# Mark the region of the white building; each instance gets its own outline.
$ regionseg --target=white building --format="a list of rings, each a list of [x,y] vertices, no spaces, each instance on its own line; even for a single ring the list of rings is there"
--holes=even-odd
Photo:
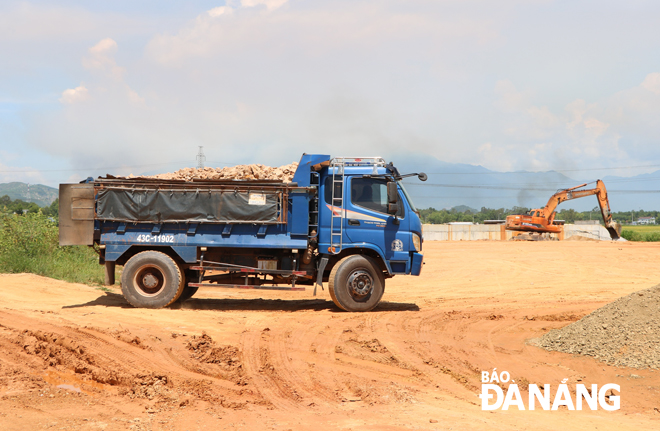
[[[656,224],[655,217],[639,217],[637,221],[637,224],[639,225],[652,224]]]

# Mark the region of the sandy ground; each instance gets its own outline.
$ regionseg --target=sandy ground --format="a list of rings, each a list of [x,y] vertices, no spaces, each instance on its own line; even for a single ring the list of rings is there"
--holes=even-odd
[[[373,313],[353,314],[337,311],[325,289],[315,298],[311,292],[242,292],[207,288],[177,309],[148,310],[131,308],[123,299],[118,288],[107,291],[30,275],[0,275],[0,429],[178,430],[215,429],[296,430],[342,429],[349,430],[447,429],[460,430],[511,430],[660,429],[660,372],[607,366],[591,358],[541,350],[527,341],[578,319],[614,299],[660,283],[660,245],[598,242],[482,242],[425,242],[425,266],[421,277],[396,277],[388,281],[382,304]],[[558,385],[565,378],[569,385],[617,383],[621,388],[620,411],[518,410],[481,411],[481,370],[510,371],[516,382]]]

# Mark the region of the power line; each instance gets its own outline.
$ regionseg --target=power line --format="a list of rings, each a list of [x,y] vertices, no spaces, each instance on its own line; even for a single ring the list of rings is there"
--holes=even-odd
[[[478,184],[451,184],[429,183],[406,182],[406,187],[426,187],[430,186],[441,187],[479,188],[500,188],[507,189],[507,186],[511,186],[510,189],[515,190],[525,189],[528,190],[535,190],[534,185],[530,186],[519,183],[503,183],[498,185]],[[660,177],[652,177],[648,178],[626,178],[618,180],[614,180],[608,181],[608,184],[629,183],[656,181],[660,181]],[[539,181],[534,181],[540,185],[564,187],[574,183],[577,181],[548,182]],[[547,191],[552,189],[545,189],[535,188],[538,190]]]
[[[520,187],[492,186],[486,185],[462,185],[440,184],[415,184],[417,185],[407,184],[406,187],[410,186],[417,187],[431,187],[448,188],[475,189],[498,190],[522,191],[543,192],[556,192],[558,189],[548,188]],[[628,193],[633,194],[656,193],[660,193],[660,190],[608,190],[608,193]]]
[[[502,172],[493,171],[489,172],[437,172],[425,173],[428,175],[494,175],[527,174],[538,174],[558,172],[569,172],[592,171],[617,170],[623,169],[644,168],[649,168],[660,167],[660,164],[656,164],[652,165],[647,165],[627,166],[619,167],[597,168],[587,168],[565,169],[555,169],[548,171],[524,171]]]
[[[411,198],[418,199],[452,199],[460,197],[464,198],[475,199],[514,199],[520,197],[516,194],[504,195],[494,195],[490,194],[488,195],[463,195],[459,196],[457,195],[449,196],[441,195],[443,196],[435,195],[428,195],[424,196],[420,195],[411,195]],[[616,195],[629,195],[633,194],[637,195],[648,194],[656,194],[660,193],[660,190],[610,190],[607,194]],[[533,190],[531,191],[548,192],[552,192],[552,190]]]

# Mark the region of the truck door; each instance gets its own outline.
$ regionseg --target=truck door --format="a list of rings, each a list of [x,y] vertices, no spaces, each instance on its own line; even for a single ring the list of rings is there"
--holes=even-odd
[[[398,225],[395,221],[395,217],[387,213],[387,183],[386,179],[357,176],[352,176],[348,178],[345,209],[346,222],[345,227],[347,237],[354,246],[360,243],[372,244],[380,248],[386,259],[390,261],[393,272],[404,273],[408,270],[410,239],[409,218],[405,216],[407,209],[404,205],[405,200],[399,196],[398,202],[399,210],[396,217]]]

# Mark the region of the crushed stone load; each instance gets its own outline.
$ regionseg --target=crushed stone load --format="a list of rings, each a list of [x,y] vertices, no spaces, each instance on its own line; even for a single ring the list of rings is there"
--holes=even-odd
[[[299,163],[295,162],[290,164],[277,167],[266,166],[261,164],[239,165],[231,167],[217,168],[208,167],[199,169],[195,168],[184,168],[172,173],[167,173],[144,177],[147,178],[191,181],[200,179],[205,180],[278,180],[284,182],[291,182]]]
[[[553,330],[536,340],[534,344],[547,350],[591,356],[610,365],[637,368],[660,368],[660,284],[652,288],[632,293],[600,308],[580,320],[560,329]]]

